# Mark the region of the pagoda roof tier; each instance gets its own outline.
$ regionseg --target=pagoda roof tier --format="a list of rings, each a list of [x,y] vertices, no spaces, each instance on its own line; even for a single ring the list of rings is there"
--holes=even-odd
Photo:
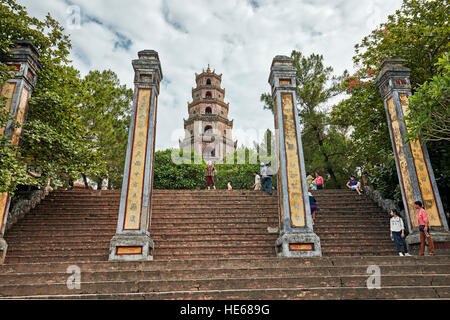
[[[183,139],[179,139],[179,143],[183,145],[187,145],[192,143],[195,142],[202,142],[204,137],[200,137],[190,136],[190,137]],[[224,136],[222,136],[222,142],[224,142],[228,145],[235,145],[237,142],[237,140],[235,141]],[[220,142],[219,140],[214,140],[210,142],[215,142],[219,141]],[[219,136],[218,136],[219,138],[221,137]],[[206,140],[205,142],[207,142]]]
[[[196,88],[192,88],[192,92],[194,92],[198,90],[205,89],[214,89],[220,91],[221,93],[225,95],[225,89],[223,89],[217,86],[213,85],[202,85],[198,86]]]
[[[224,107],[229,108],[229,103],[226,103],[218,99],[214,98],[208,99],[204,98],[191,102],[192,103],[188,103],[188,108],[190,108],[196,106],[200,104],[218,104]]]
[[[191,124],[196,121],[218,121],[222,122],[226,124],[232,128],[233,126],[233,120],[229,120],[221,116],[213,114],[201,114],[203,115],[198,115],[191,117],[188,119],[184,119],[184,123],[185,127],[185,129],[187,125]]]
[[[200,74],[195,73],[196,79],[197,81],[199,78],[206,77],[214,77],[220,81],[222,80],[222,74],[219,75],[214,72],[216,71],[211,72],[209,69],[206,71],[204,71]]]

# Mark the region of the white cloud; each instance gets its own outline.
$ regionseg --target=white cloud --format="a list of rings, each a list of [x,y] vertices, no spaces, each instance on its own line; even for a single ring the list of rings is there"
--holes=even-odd
[[[191,102],[191,89],[195,84],[195,72],[200,73],[209,63],[216,72],[223,74],[223,86],[226,90],[226,101],[230,103],[230,119],[234,119],[234,130],[240,135],[234,139],[246,140],[242,133],[273,127],[273,118],[270,112],[263,110],[259,98],[261,94],[270,90],[267,80],[272,59],[278,54],[289,55],[294,48],[308,55],[314,53],[323,54],[327,65],[333,66],[337,74],[346,70],[353,70],[354,45],[401,6],[401,0],[286,0],[230,1],[208,0],[172,1],[74,0],[69,1],[59,0],[17,0],[27,7],[31,15],[41,18],[48,12],[66,27],[69,21],[67,9],[71,5],[79,5],[82,16],[80,28],[67,30],[71,35],[73,64],[84,74],[94,69],[111,69],[118,74],[122,82],[132,88],[133,74],[131,60],[137,58],[137,52],[144,49],[152,49],[159,52],[165,81],[162,85],[159,103],[156,149],[178,146],[172,138],[174,131],[183,127],[183,118],[187,118],[187,102]],[[117,41],[123,46],[117,47]]]

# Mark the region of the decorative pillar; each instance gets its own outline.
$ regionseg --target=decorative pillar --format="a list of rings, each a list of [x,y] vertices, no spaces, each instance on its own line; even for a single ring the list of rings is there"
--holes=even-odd
[[[7,100],[5,108],[9,111],[12,118],[22,125],[25,121],[27,113],[28,101],[36,84],[38,71],[40,70],[39,53],[31,41],[23,40],[19,41],[14,41],[13,53],[13,57],[2,57],[3,62],[7,64],[9,70],[14,72],[14,77],[6,82],[1,89],[1,95],[7,98]],[[7,244],[3,237],[5,232],[8,213],[11,200],[8,193],[2,193],[0,196],[0,264],[2,264],[6,256]],[[11,119],[7,124],[5,128],[0,128],[0,134],[5,136],[12,141],[12,144],[18,146],[23,128],[15,128]]]
[[[271,85],[275,118],[275,126],[277,146],[278,168],[278,185],[280,236],[276,241],[275,247],[277,256],[282,257],[310,257],[322,255],[319,237],[313,231],[308,192],[307,188],[300,125],[296,105],[296,70],[292,63],[292,59],[286,56],[277,56],[273,59],[269,81]]]
[[[156,126],[157,100],[160,88],[159,84],[163,77],[158,52],[151,50],[145,50],[138,53],[139,59],[133,60],[132,64],[135,72],[135,88],[132,113],[124,173],[118,221],[116,235],[111,239],[109,261],[130,261],[153,260],[154,243],[150,237],[151,201],[153,182],[153,170]]]
[[[410,233],[406,239],[409,244],[416,244],[420,242],[417,219],[417,212],[414,207],[414,202],[420,200],[423,204],[428,214],[434,242],[450,242],[447,222],[426,146],[419,140],[408,142],[404,137],[407,133],[407,124],[404,118],[408,111],[409,96],[411,96],[410,69],[402,66],[405,60],[395,59],[387,59],[381,66],[381,71],[376,82],[383,98],[388,122],[391,140],[395,156],[395,161],[401,189],[402,198],[405,209],[408,228]]]

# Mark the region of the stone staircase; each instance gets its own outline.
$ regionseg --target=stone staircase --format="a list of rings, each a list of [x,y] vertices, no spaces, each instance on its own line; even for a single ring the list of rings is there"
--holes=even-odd
[[[109,241],[115,233],[121,191],[55,191],[6,233],[6,237],[9,247],[5,265],[0,266],[0,298],[144,299],[323,299],[450,298],[450,255],[438,255],[431,257],[398,257],[393,243],[389,238],[389,217],[370,200],[347,190],[323,190],[314,192],[320,210],[316,217],[315,232],[320,236],[324,258],[284,259],[275,258],[274,243],[279,234],[268,231],[278,227],[278,211],[277,196],[254,191],[184,191],[154,190],[151,229],[152,238],[155,242],[154,262],[108,262]],[[367,268],[371,265],[381,266],[382,290],[368,290],[366,284],[369,274]],[[70,275],[66,271],[73,264],[81,269],[81,289],[68,290],[66,282]]]

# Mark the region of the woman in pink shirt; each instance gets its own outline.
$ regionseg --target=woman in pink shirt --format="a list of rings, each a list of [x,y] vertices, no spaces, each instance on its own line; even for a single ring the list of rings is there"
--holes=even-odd
[[[323,177],[321,177],[316,171],[315,175],[316,175],[315,183],[317,187],[318,191],[319,190],[323,189],[324,185],[323,187],[324,182]]]
[[[415,204],[415,209],[419,211],[417,215],[419,228],[421,245],[420,248],[419,255],[424,255],[425,243],[425,239],[427,239],[429,248],[429,255],[434,255],[435,250],[434,248],[434,244],[430,234],[430,228],[428,216],[427,212],[425,210],[421,201],[416,201]]]

